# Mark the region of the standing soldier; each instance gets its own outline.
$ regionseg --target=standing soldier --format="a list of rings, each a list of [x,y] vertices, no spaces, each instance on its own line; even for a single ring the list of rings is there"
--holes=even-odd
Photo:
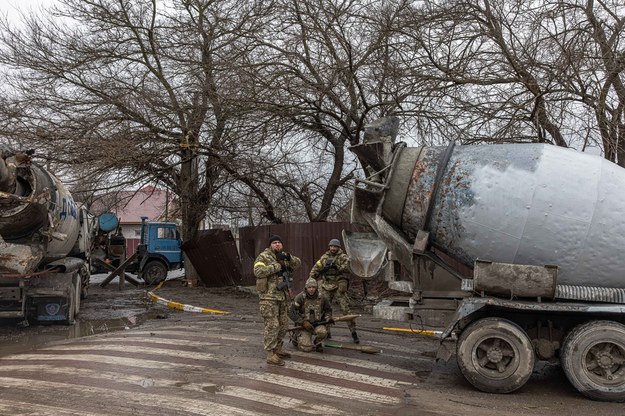
[[[260,313],[264,321],[264,348],[267,353],[267,363],[277,365],[285,365],[283,358],[291,358],[290,354],[283,349],[283,339],[288,331],[288,318],[289,306],[292,296],[291,283],[292,279],[291,272],[300,267],[301,263],[299,258],[283,251],[283,242],[279,236],[275,235],[269,238],[269,247],[259,254],[254,263],[254,274],[256,278],[256,288],[259,294]]]
[[[295,323],[302,326],[302,328],[297,335],[297,347],[304,352],[310,352],[314,349],[318,352],[323,352],[323,346],[322,341],[326,339],[327,335],[327,325],[332,324],[332,311],[330,303],[326,297],[320,295],[317,289],[318,285],[314,278],[308,278],[305,285],[305,289],[294,298],[293,305],[294,315],[296,316]]]
[[[341,248],[339,239],[332,239],[329,243],[329,248],[314,265],[308,277],[317,279],[323,276],[319,295],[327,297],[331,304],[335,297],[339,303],[342,314],[347,315],[351,314],[347,292],[349,286],[348,269],[348,257]],[[359,339],[355,329],[356,325],[354,320],[349,320],[348,324],[354,343],[359,343]],[[330,338],[329,332],[327,337]]]

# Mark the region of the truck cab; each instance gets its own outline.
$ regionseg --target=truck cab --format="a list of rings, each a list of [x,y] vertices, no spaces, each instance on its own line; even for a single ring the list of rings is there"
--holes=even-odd
[[[181,268],[183,264],[182,243],[177,225],[172,222],[149,222],[147,217],[141,217],[140,241],[134,254],[126,259],[126,239],[121,232],[119,220],[115,214],[110,212],[106,212],[98,216],[99,232],[95,239],[94,258],[96,266],[106,266],[104,270],[114,270],[120,267],[124,267],[126,271],[135,273],[148,284],[157,284],[166,279],[168,271]]]
[[[139,260],[139,275],[149,284],[153,284],[158,283],[166,278],[168,271],[181,268],[183,259],[181,247],[182,243],[176,223],[164,222],[147,222],[147,217],[142,217],[141,234],[141,242],[137,249]]]

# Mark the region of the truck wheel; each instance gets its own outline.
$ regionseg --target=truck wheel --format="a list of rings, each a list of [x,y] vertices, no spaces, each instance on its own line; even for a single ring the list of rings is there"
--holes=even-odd
[[[145,282],[149,285],[154,285],[159,283],[165,280],[167,276],[167,269],[163,263],[156,260],[152,260],[147,263],[143,269],[142,276]]]
[[[499,318],[485,318],[474,322],[461,333],[457,345],[457,361],[460,369],[465,377],[473,386],[482,391],[492,393],[508,393],[516,390],[524,385],[530,377],[533,371],[535,359],[533,348],[529,338],[523,329],[516,324],[508,320]]]
[[[616,402],[625,402],[625,326],[617,322],[596,320],[579,325],[571,330],[564,339],[561,354],[561,364],[568,379],[575,389],[591,399]]]

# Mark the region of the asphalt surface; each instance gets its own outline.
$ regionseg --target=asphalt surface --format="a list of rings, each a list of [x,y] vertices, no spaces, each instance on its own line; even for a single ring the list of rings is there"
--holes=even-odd
[[[262,321],[259,315],[257,297],[248,291],[235,288],[212,289],[183,287],[179,281],[172,281],[154,293],[163,298],[193,306],[229,311],[227,315],[183,312],[147,301],[147,289],[128,286],[119,292],[116,285],[92,289],[89,298],[83,302],[80,318],[73,327],[34,326],[18,329],[5,325],[0,331],[0,413],[10,415],[403,415],[625,415],[624,405],[590,401],[579,395],[568,383],[558,365],[539,365],[528,383],[518,391],[507,395],[486,394],[476,390],[463,379],[453,358],[446,363],[434,360],[438,342],[427,337],[385,331],[384,327],[406,325],[374,318],[367,313],[367,305],[359,309],[358,329],[362,344],[382,350],[380,354],[367,354],[349,349],[326,348],[323,353],[302,353],[287,345],[293,356],[284,367],[267,365],[262,347]],[[353,345],[345,324],[339,323],[332,329],[333,341]]]

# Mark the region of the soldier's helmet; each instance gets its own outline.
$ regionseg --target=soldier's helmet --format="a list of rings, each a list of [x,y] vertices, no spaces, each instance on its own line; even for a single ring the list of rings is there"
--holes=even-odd
[[[329,243],[328,242],[328,246],[336,246],[340,248],[341,246],[341,244],[339,240],[337,239],[331,239]]]
[[[315,279],[312,277],[311,277],[307,279],[305,286],[306,288],[311,287],[315,287],[315,289],[318,285],[316,279]]]

